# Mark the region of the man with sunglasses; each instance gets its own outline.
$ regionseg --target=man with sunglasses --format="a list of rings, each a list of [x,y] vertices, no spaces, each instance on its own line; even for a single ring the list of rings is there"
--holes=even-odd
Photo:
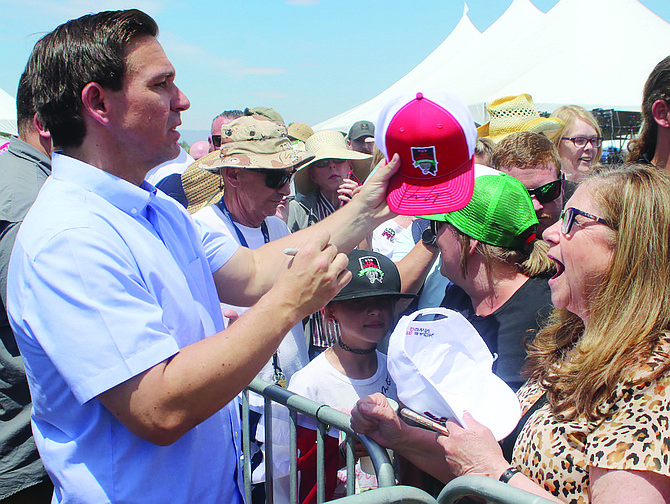
[[[539,223],[536,235],[541,236],[542,232],[558,220],[562,207],[562,192],[563,181],[560,170],[560,158],[554,144],[544,136],[536,133],[526,132],[518,132],[510,135],[499,142],[494,149],[491,162],[493,168],[500,170],[518,179],[526,188],[531,196]]]
[[[290,192],[290,183],[297,170],[313,157],[306,152],[292,149],[286,128],[258,116],[246,115],[225,124],[223,130],[225,141],[219,144],[220,148],[201,159],[199,166],[220,176],[224,194],[219,201],[192,214],[195,219],[224,234],[241,246],[256,249],[268,242],[291,234],[286,223],[275,214],[278,205]],[[307,347],[302,323],[297,323],[286,335],[276,351],[257,376],[261,379],[285,387],[291,376],[309,362]],[[263,404],[262,397],[250,393],[251,442],[257,455],[251,459],[252,471],[261,465],[262,459],[258,450],[263,446],[255,438],[256,427],[261,416]],[[220,308],[229,326],[248,308],[222,303]],[[261,503],[265,501],[264,482],[253,484],[252,493],[252,503]]]
[[[226,110],[219,114],[212,120],[211,133],[208,138],[209,148],[209,153],[219,149],[221,145],[221,127],[238,118],[243,116],[244,112],[240,110]]]

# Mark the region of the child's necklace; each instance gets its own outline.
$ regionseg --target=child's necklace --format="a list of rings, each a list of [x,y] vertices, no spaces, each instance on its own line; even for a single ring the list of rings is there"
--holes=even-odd
[[[339,337],[338,342],[339,347],[348,352],[360,355],[364,355],[373,353],[376,349],[376,343],[372,348],[366,349],[357,349],[350,347],[344,343]]]

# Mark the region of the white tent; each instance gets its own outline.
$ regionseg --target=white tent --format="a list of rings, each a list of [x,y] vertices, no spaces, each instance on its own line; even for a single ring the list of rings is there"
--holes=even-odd
[[[333,129],[345,131],[357,120],[376,121],[380,109],[389,97],[403,91],[440,88],[449,90],[461,96],[469,106],[476,122],[486,122],[486,104],[502,96],[529,93],[540,110],[550,112],[562,104],[576,104],[588,109],[598,108],[639,111],[644,82],[655,65],[669,54],[667,42],[670,38],[670,25],[636,0],[560,0],[548,13],[543,13],[528,0],[515,0],[502,16],[481,34],[473,25],[467,15],[467,4],[461,20],[444,42],[420,64],[397,82],[371,100],[314,126],[314,130]]]
[[[14,98],[2,89],[0,89],[0,134],[9,135],[17,135],[16,112],[16,106]]]

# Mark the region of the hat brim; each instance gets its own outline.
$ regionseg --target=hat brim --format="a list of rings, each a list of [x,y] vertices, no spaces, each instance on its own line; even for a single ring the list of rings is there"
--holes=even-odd
[[[198,160],[198,167],[207,171],[217,171],[221,168],[235,167],[244,168],[273,169],[290,169],[297,168],[308,163],[314,159],[314,155],[306,151],[302,151],[291,149],[287,149],[270,154],[253,153],[246,151],[233,150],[229,151],[219,149],[204,156]]]
[[[353,173],[362,184],[371,172],[371,156],[352,151],[346,151],[350,153],[360,154],[365,157],[351,157],[335,156],[331,155],[325,156],[318,154],[310,162],[305,164],[303,169],[297,172],[295,178],[295,188],[298,193],[305,194],[309,194],[315,191],[317,187],[311,179],[308,170],[314,162],[324,159],[344,159],[351,160],[353,164]]]
[[[564,126],[564,122],[558,118],[554,118],[536,117],[513,130],[509,130],[497,133],[487,136],[488,138],[497,143],[512,133],[525,132],[539,133],[560,128]],[[480,135],[479,136],[484,137],[487,135]]]
[[[416,299],[418,296],[414,294],[404,293],[399,293],[395,291],[381,291],[377,290],[373,291],[369,290],[358,290],[360,291],[348,292],[343,295],[337,294],[331,301],[344,301],[356,299],[375,297],[384,296],[393,298],[395,302],[400,299]]]
[[[220,176],[210,171],[204,170],[199,167],[199,160],[191,164],[184,172],[181,176],[182,185],[188,204],[187,211],[192,214],[205,207],[220,200],[223,194],[223,188]]]
[[[477,128],[477,136],[481,138],[482,137],[488,137],[489,133],[490,121],[482,125]]]
[[[387,203],[392,212],[402,215],[426,215],[450,212],[464,208],[469,202],[472,196],[474,188],[474,155],[467,161],[459,168],[439,178],[423,179],[417,179],[404,176],[401,171],[395,174],[389,183],[389,191],[387,195]]]

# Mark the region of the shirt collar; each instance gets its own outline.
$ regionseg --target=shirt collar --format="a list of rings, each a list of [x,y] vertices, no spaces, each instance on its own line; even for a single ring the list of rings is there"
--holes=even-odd
[[[98,168],[64,154],[60,151],[55,151],[52,155],[52,178],[77,185],[97,195],[122,211],[135,217],[143,213],[145,208],[155,197],[157,189],[145,180],[138,186]]]

